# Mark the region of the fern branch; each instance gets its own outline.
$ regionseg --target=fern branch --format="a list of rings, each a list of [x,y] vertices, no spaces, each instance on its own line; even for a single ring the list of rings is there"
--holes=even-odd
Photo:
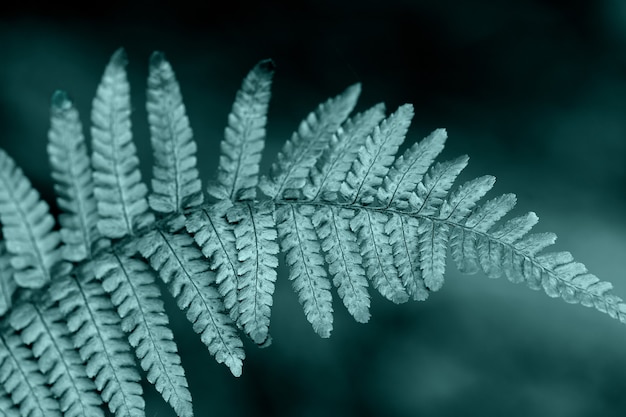
[[[258,183],[259,167],[261,159],[261,153],[265,145],[265,129],[268,107],[271,94],[270,90],[274,69],[274,63],[270,60],[265,60],[260,62],[249,72],[235,98],[221,145],[221,153],[218,171],[217,185],[209,188],[209,192],[218,199],[228,199],[233,201],[253,200],[256,196],[256,187]]]
[[[168,317],[165,313],[160,291],[154,280],[154,275],[145,263],[137,259],[121,256],[115,252],[101,255],[95,262],[95,276],[101,280],[104,290],[109,293],[121,319],[121,327],[128,335],[128,340],[134,349],[142,367],[146,371],[148,381],[153,384],[175,411],[184,417],[192,415],[190,393],[172,333],[168,326]]]
[[[0,149],[0,219],[7,250],[11,255],[11,265],[14,270],[14,278],[18,286],[30,288],[41,288],[51,280],[50,269],[60,258],[60,252],[58,248],[60,241],[58,232],[52,230],[54,225],[54,218],[50,215],[48,206],[45,201],[41,200],[37,191],[33,189],[28,179],[24,176],[22,171],[4,151]]]
[[[197,148],[182,99],[180,89],[173,70],[171,66],[162,53],[154,52],[150,60],[150,74],[148,78],[147,99],[148,120],[150,125],[151,139],[154,158],[152,186],[153,191],[149,198],[150,207],[157,212],[166,214],[177,212],[202,204],[203,199],[202,188],[196,165],[196,154]]]
[[[11,396],[13,403],[20,408],[21,416],[38,417],[60,417],[59,404],[54,398],[35,362],[30,351],[22,342],[19,336],[6,327],[0,330],[0,383]]]
[[[405,137],[414,112],[412,105],[407,104],[402,106],[388,118],[382,121],[380,125],[374,129],[373,133],[368,137],[358,153],[358,158],[353,162],[352,166],[340,188],[342,195],[353,203],[358,201],[367,204],[371,203],[376,195],[376,191],[383,182],[384,178],[387,174],[397,152]]]
[[[225,217],[226,208],[222,204],[213,206],[204,206],[189,215],[186,221],[186,228],[193,236],[195,241],[199,246],[204,256],[209,259],[210,268],[216,272],[216,285],[233,322],[240,323],[240,314],[238,296],[238,281],[237,268],[238,262],[233,225],[228,223]]]
[[[388,207],[392,206],[406,208],[408,205],[411,195],[422,180],[424,175],[435,159],[443,149],[447,135],[445,129],[437,129],[420,142],[414,144],[402,155],[397,158],[394,162],[377,193],[378,199]]]
[[[11,265],[11,256],[7,251],[6,246],[6,242],[0,240],[0,316],[2,316],[12,308],[12,297],[16,289],[16,284],[13,277],[14,271]]]
[[[276,254],[280,251],[276,242],[277,234],[272,214],[274,207],[271,202],[253,205],[248,203],[237,204],[227,211],[227,218],[234,226],[235,243],[239,262],[237,267],[238,283],[237,291],[240,308],[239,323],[257,344],[263,344],[269,335],[269,324],[276,273],[275,269],[278,265]]]
[[[219,363],[225,363],[235,376],[241,376],[242,362],[245,356],[242,343],[231,320],[225,313],[225,308],[223,302],[218,293],[213,287],[215,276],[209,269],[200,250],[195,246],[192,238],[186,234],[171,234],[163,230],[158,229],[151,232],[142,239],[139,249],[144,257],[149,260],[152,267],[157,270],[162,280],[168,285],[168,289],[175,298],[180,309],[186,311],[187,319],[192,323],[194,331],[200,335],[202,341]]]
[[[148,209],[146,198],[147,187],[141,180],[141,174],[138,167],[139,162],[136,153],[136,148],[132,140],[130,113],[130,90],[125,70],[126,60],[124,51],[120,48],[112,57],[105,71],[93,102],[91,131],[93,142],[92,162],[94,171],[94,193],[96,197],[99,217],[97,228],[103,236],[110,238],[120,238],[128,235],[132,236],[140,229],[153,223],[154,216]]]
[[[321,196],[325,199],[333,199],[338,191],[361,147],[372,130],[381,122],[384,117],[385,108],[384,104],[378,104],[346,121],[331,138],[327,147],[312,170],[309,178],[303,190],[303,194],[310,200],[317,200]]]
[[[338,290],[339,295],[347,309],[357,322],[364,323],[368,322],[370,317],[370,299],[367,289],[368,285],[365,270],[361,266],[363,262],[355,234],[350,229],[350,219],[355,216],[353,211],[334,207],[323,206],[316,209],[312,217],[312,221],[324,252],[329,271],[333,276],[333,283]]]
[[[438,212],[454,181],[466,166],[469,158],[466,156],[462,156],[451,161],[447,161],[443,163],[436,163],[429,171],[426,175],[423,181],[418,184],[416,192],[409,197],[409,204],[411,207],[411,212],[423,216],[428,216],[433,215]]]
[[[21,331],[20,335],[25,345],[32,345],[33,354],[38,360],[39,368],[46,377],[54,396],[60,399],[60,408],[65,417],[104,417],[104,413],[100,407],[101,401],[93,381],[87,377],[85,368],[69,338],[68,330],[63,322],[63,318],[57,307],[48,303],[47,307],[41,307],[36,304],[24,303],[12,311],[10,318],[11,326],[17,331]]]
[[[262,191],[268,196],[275,199],[282,198],[285,191],[292,193],[304,186],[310,173],[318,158],[324,150],[332,136],[346,119],[354,107],[361,90],[360,84],[355,84],[347,89],[340,95],[319,105],[315,112],[311,112],[300,124],[298,129],[286,143],[277,157],[277,162],[272,165],[269,179],[265,176],[260,185]]]
[[[333,317],[332,298],[330,291],[330,284],[324,268],[324,259],[321,253],[321,247],[318,241],[311,219],[313,212],[310,206],[303,205],[297,208],[293,205],[286,204],[279,207],[276,214],[278,234],[280,239],[281,247],[286,256],[286,261],[289,266],[289,278],[303,308],[308,321],[312,324],[314,331],[322,337],[329,337],[332,330]]]
[[[88,265],[79,270],[80,278],[76,279],[71,276],[65,276],[55,281],[50,292],[59,303],[59,308],[66,319],[68,328],[72,334],[74,343],[82,360],[86,365],[86,373],[94,382],[103,400],[115,417],[145,417],[145,405],[142,395],[143,391],[140,384],[140,376],[136,369],[130,346],[122,331],[119,317],[111,301],[93,275]]]
[[[385,232],[388,236],[392,246],[393,254],[393,261],[403,285],[407,291],[408,295],[413,297],[413,299],[422,301],[427,299],[429,294],[424,282],[420,267],[420,255],[418,242],[419,230],[419,222],[416,218],[393,213],[385,225]]]
[[[98,216],[96,203],[93,193],[92,173],[78,112],[65,92],[57,91],[53,94],[51,109],[51,126],[48,134],[49,142],[47,148],[52,169],[52,176],[55,181],[55,190],[57,194],[57,203],[60,209],[64,211],[59,217],[61,228],[60,235],[63,242],[62,253],[65,260],[73,262],[79,262],[92,256],[92,246],[100,236],[97,227]]]
[[[383,212],[359,209],[350,222],[350,228],[356,234],[367,275],[372,282],[374,287],[386,298],[395,303],[402,303],[408,301],[408,296],[399,278],[393,259],[393,251],[389,241],[389,238],[385,232],[385,226],[388,221],[388,215]]]

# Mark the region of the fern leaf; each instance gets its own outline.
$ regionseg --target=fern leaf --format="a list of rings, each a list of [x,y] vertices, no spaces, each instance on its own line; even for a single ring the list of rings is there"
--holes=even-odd
[[[60,235],[63,242],[62,253],[65,260],[72,262],[79,262],[92,256],[92,246],[100,236],[97,227],[98,216],[96,203],[93,193],[92,173],[78,112],[65,92],[57,91],[53,94],[51,109],[51,125],[48,135],[49,140],[48,151],[57,197],[57,203],[60,209],[64,211],[58,218],[61,226]]]
[[[238,296],[238,256],[235,241],[235,237],[232,224],[229,224],[225,217],[225,212],[229,204],[203,207],[199,210],[194,212],[187,218],[186,225],[187,230],[194,235],[194,239],[201,249],[204,256],[210,260],[210,268],[216,272],[216,285],[233,322],[240,323],[240,314]]]
[[[385,226],[385,233],[389,236],[389,240],[392,246],[394,264],[397,269],[400,278],[409,296],[413,297],[413,299],[422,301],[428,298],[428,294],[420,268],[420,256],[418,240],[419,221],[413,217],[396,214],[392,214]]]
[[[320,241],[330,273],[333,277],[333,283],[337,289],[339,295],[347,309],[357,322],[364,323],[368,322],[370,317],[370,299],[367,289],[368,285],[365,271],[362,266],[362,259],[356,237],[350,228],[350,219],[355,216],[353,210],[341,209],[326,206],[318,208],[312,216],[312,221]]]
[[[257,344],[262,344],[268,337],[269,333],[270,315],[278,262],[276,255],[279,250],[276,242],[277,234],[272,214],[274,209],[274,205],[268,202],[254,206],[247,203],[236,205],[227,212],[228,222],[235,223],[234,232],[238,257],[238,299],[240,307],[239,323]]]
[[[32,345],[32,352],[38,360],[39,368],[46,377],[51,390],[55,397],[60,399],[60,408],[65,417],[104,417],[104,413],[100,407],[101,401],[93,381],[87,377],[84,366],[69,337],[68,331],[58,307],[51,305],[42,308],[32,303],[24,303],[12,311],[10,319],[11,325],[16,331],[21,331],[20,335],[25,345]]]
[[[316,111],[312,112],[300,124],[298,129],[285,144],[277,157],[277,162],[272,165],[269,179],[265,177],[260,186],[263,192],[274,199],[283,197],[283,193],[288,190],[292,193],[304,186],[311,171],[333,135],[345,120],[353,109],[361,90],[360,83],[351,86],[338,96],[319,105]]]
[[[145,405],[142,395],[143,391],[140,382],[140,376],[136,369],[130,346],[121,329],[120,320],[111,301],[104,291],[100,283],[96,281],[91,270],[86,267],[79,270],[80,278],[76,279],[69,275],[55,281],[50,292],[59,303],[59,308],[66,319],[68,328],[72,334],[74,345],[77,349],[82,360],[86,365],[86,373],[94,382],[103,400],[115,417],[145,417]]]
[[[222,299],[212,285],[215,281],[215,274],[210,271],[200,250],[196,247],[192,238],[186,234],[170,234],[165,231],[157,229],[146,235],[140,244],[139,249],[144,257],[149,260],[152,267],[158,271],[160,277],[167,285],[170,292],[176,299],[179,308],[186,311],[187,319],[192,323],[194,331],[200,335],[202,341],[219,363],[225,363],[235,376],[241,376],[242,362],[245,356],[242,343],[231,320],[225,313],[225,308]]]
[[[16,284],[13,277],[14,271],[11,265],[11,256],[7,251],[6,246],[4,241],[0,241],[0,316],[2,316],[12,308],[12,297],[16,289]]]
[[[412,105],[407,104],[402,106],[393,114],[382,122],[366,140],[358,155],[340,188],[341,193],[345,198],[354,203],[358,201],[364,204],[370,204],[376,195],[376,191],[382,183],[384,178],[387,174],[397,152],[405,137],[414,112]]]
[[[417,191],[408,199],[413,213],[423,216],[431,216],[438,212],[454,181],[466,166],[469,158],[466,156],[462,156],[453,160],[435,164],[425,176],[423,181],[418,184]]]
[[[196,154],[197,148],[186,112],[179,86],[172,68],[161,52],[154,52],[150,60],[150,73],[148,78],[147,99],[147,108],[154,159],[152,186],[153,191],[149,198],[149,206],[157,212],[166,214],[177,212],[202,204],[203,199],[202,188],[196,165]]]
[[[495,177],[486,175],[467,182],[451,193],[448,199],[440,206],[439,218],[444,219],[450,222],[458,222],[467,217],[476,204],[493,186],[495,182]]]
[[[151,224],[155,217],[149,212],[146,199],[147,187],[141,180],[141,174],[138,167],[139,163],[131,131],[129,86],[125,70],[126,60],[124,51],[121,49],[115,52],[106,68],[93,102],[91,131],[93,142],[92,162],[94,171],[94,193],[97,200],[99,218],[97,227],[101,234],[108,238],[119,238],[129,235],[133,235],[140,229]]]
[[[103,288],[111,295],[111,300],[117,309],[118,315],[122,318],[121,327],[128,335],[128,340],[135,350],[141,366],[146,371],[148,381],[153,384],[165,400],[183,417],[192,416],[190,392],[172,334],[168,326],[168,317],[165,313],[160,291],[154,280],[154,275],[145,263],[137,259],[123,257],[114,252],[100,256],[95,265],[95,276],[102,281]]]
[[[321,247],[316,235],[311,219],[314,210],[309,206],[296,207],[292,205],[285,205],[278,208],[276,213],[278,233],[281,247],[286,257],[286,262],[289,267],[289,278],[303,308],[307,319],[312,325],[315,332],[325,338],[329,337],[333,326],[333,320],[332,297],[330,291],[330,282],[327,277]]]
[[[60,417],[59,403],[52,397],[52,393],[47,385],[44,377],[39,370],[30,351],[22,342],[19,336],[6,327],[0,330],[0,383],[11,396],[13,403],[19,407],[22,416],[31,417]]]
[[[218,172],[218,182],[217,186],[209,188],[209,192],[216,198],[234,201],[253,200],[256,196],[256,188],[258,183],[259,167],[261,156],[265,143],[265,129],[268,107],[271,94],[270,90],[274,69],[274,63],[270,60],[265,60],[258,63],[249,73],[243,81],[242,85],[236,96],[231,112],[228,117],[228,122],[221,145],[221,153]]]
[[[403,286],[394,263],[393,252],[388,236],[385,232],[385,225],[389,220],[386,214],[381,212],[362,209],[350,220],[350,227],[356,234],[367,275],[376,289],[386,298],[395,303],[402,303],[408,301],[408,296]]]
[[[513,194],[506,194],[487,201],[485,204],[476,208],[468,217],[464,224],[468,228],[470,228],[479,232],[486,232],[511,210],[516,205],[516,196]]]
[[[40,288],[50,281],[50,268],[61,259],[59,248],[60,238],[58,232],[52,230],[54,225],[54,218],[50,215],[48,206],[45,201],[41,200],[37,191],[31,187],[30,181],[25,177],[22,171],[4,151],[0,149],[0,220],[7,250],[11,255],[11,265],[14,270],[14,278],[18,286],[30,288]]]
[[[388,207],[392,206],[404,209],[408,207],[409,201],[412,194],[435,159],[442,152],[447,136],[447,132],[443,129],[437,129],[420,142],[414,144],[402,155],[397,158],[394,162],[377,193],[378,199]]]
[[[444,283],[445,263],[450,230],[450,225],[424,218],[420,222],[418,229],[419,236],[420,266],[425,286],[432,291],[438,291]]]
[[[385,106],[381,103],[347,120],[342,126],[331,138],[327,147],[312,170],[310,177],[303,190],[303,194],[310,200],[317,200],[321,194],[325,200],[334,198],[358,154],[359,150],[364,143],[367,137],[372,131],[384,118]]]

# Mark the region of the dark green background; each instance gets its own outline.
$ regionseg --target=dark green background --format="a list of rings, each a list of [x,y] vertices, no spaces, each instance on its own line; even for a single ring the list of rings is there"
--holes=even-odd
[[[269,123],[266,165],[304,116],[320,102],[358,80],[364,87],[358,110],[384,100],[390,111],[407,101],[415,104],[416,114],[407,142],[417,141],[437,127],[447,127],[449,138],[443,159],[466,153],[472,158],[462,180],[489,173],[499,178],[492,196],[511,191],[519,196],[517,215],[533,209],[542,219],[536,230],[557,232],[559,250],[569,250],[597,276],[615,283],[618,294],[626,295],[626,3],[621,0],[571,1],[492,1],[482,0],[324,2],[263,3],[158,1],[89,3],[98,11],[65,7],[56,2],[43,5],[22,3],[0,10],[0,145],[10,153],[49,202],[54,201],[45,148],[50,94],[59,87],[69,91],[87,123],[91,100],[110,54],[121,45],[127,48],[134,109],[133,130],[147,180],[151,161],[144,103],[148,56],[155,49],[163,50],[176,69],[199,148],[200,169],[205,179],[213,175],[218,156],[217,151],[231,102],[244,74],[260,59],[272,57],[277,65]],[[322,340],[312,332],[281,268],[272,317],[273,346],[260,350],[246,340],[247,357],[242,378],[234,378],[223,365],[217,365],[168,298],[173,324],[194,400],[196,416],[618,416],[626,410],[626,328],[598,312],[565,303],[501,280],[459,275],[451,263],[443,290],[424,302],[395,306],[373,293],[372,320],[367,326],[354,323],[335,296],[335,329],[330,339]],[[174,416],[150,386],[146,386],[148,417]]]

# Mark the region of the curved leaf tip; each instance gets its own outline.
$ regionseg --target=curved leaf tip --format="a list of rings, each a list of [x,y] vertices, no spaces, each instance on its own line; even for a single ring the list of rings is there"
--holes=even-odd
[[[51,105],[53,109],[61,111],[70,109],[72,105],[72,101],[66,91],[60,90],[56,90],[53,94],[51,98]]]

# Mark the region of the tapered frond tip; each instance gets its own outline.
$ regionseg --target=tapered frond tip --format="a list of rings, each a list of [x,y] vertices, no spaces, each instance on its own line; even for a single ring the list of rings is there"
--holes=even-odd
[[[276,70],[276,66],[275,62],[271,59],[265,59],[263,60],[262,60],[256,64],[256,68],[261,71],[268,73],[272,73]]]
[[[343,94],[348,97],[355,97],[355,102],[360,95],[362,90],[362,86],[361,83],[357,82],[357,83],[351,85],[347,88],[346,89]]]
[[[122,47],[121,47],[115,51],[112,55],[110,60],[109,65],[121,66],[122,67],[126,65],[127,63],[127,56],[124,48]]]
[[[448,137],[447,131],[446,128],[436,128],[429,136],[429,137],[436,138],[440,140],[445,143],[445,141]]]
[[[150,59],[150,66],[156,68],[160,66],[165,62],[166,62],[165,55],[163,52],[159,51],[155,51],[151,54]]]
[[[66,91],[60,90],[56,90],[53,94],[51,100],[51,105],[53,110],[61,111],[70,109],[72,105],[72,101]]]

